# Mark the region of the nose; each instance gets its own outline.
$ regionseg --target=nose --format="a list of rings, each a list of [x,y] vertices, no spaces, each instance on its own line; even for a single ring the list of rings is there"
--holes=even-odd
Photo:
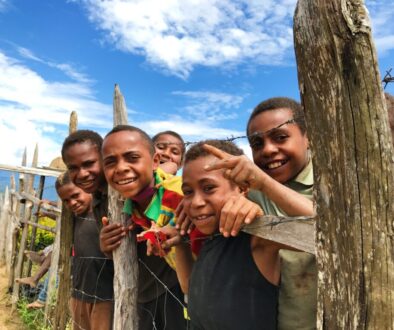
[[[205,205],[205,200],[201,194],[197,192],[195,192],[191,201],[191,207],[192,207],[196,208],[201,207]]]
[[[276,144],[271,141],[267,139],[264,144],[261,150],[262,156],[266,157],[270,157],[278,152],[278,148]]]
[[[80,179],[84,179],[88,177],[89,176],[89,172],[88,170],[84,168],[80,168],[80,169],[77,176]]]
[[[127,162],[125,160],[121,159],[117,162],[116,170],[115,168],[116,173],[122,173],[127,172],[129,171],[129,167]]]
[[[74,199],[72,199],[68,201],[68,206],[71,210],[77,203],[78,202]]]
[[[163,158],[167,160],[170,160],[171,158],[171,153],[169,149],[169,148],[164,149],[166,150],[162,150],[161,154],[161,158]]]

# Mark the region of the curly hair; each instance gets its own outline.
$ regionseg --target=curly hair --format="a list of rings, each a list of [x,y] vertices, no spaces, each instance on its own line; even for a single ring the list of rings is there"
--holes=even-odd
[[[112,130],[107,133],[104,139],[105,139],[109,136],[115,133],[123,131],[135,132],[135,133],[139,134],[142,139],[142,140],[146,142],[150,153],[153,157],[155,150],[154,145],[152,140],[146,132],[137,127],[129,125],[116,125]]]
[[[69,148],[74,145],[78,143],[90,142],[93,146],[96,146],[99,152],[100,152],[103,140],[103,139],[97,132],[90,130],[77,130],[69,135],[64,141],[62,146],[61,153],[63,161],[65,162],[65,154],[68,149]]]
[[[249,119],[247,123],[246,130],[249,136],[249,127],[252,120],[258,115],[263,112],[281,109],[285,109],[284,108],[292,110],[293,114],[293,118],[303,134],[306,134],[306,129],[304,113],[303,108],[300,103],[290,98],[284,97],[274,97],[276,98],[271,98],[263,101],[256,106],[252,112]]]
[[[224,140],[206,140],[198,142],[197,144],[192,145],[186,153],[185,158],[185,164],[190,161],[196,160],[201,157],[205,157],[211,155],[211,154],[203,148],[203,145],[206,144],[213,146],[229,154],[236,156],[243,155],[243,150],[239,148],[236,144],[230,141]]]
[[[68,184],[73,184],[72,180],[71,179],[68,171],[66,171],[58,176],[55,182],[55,188],[57,192],[58,192],[60,188]]]

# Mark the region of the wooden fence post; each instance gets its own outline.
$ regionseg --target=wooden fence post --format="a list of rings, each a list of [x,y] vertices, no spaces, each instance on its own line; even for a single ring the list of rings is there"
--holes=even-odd
[[[2,199],[1,211],[0,216],[0,264],[3,265],[6,260],[6,247],[7,237],[9,222],[9,213],[10,209],[9,196],[9,190],[7,185]]]
[[[39,199],[41,200],[42,198],[45,181],[45,176],[40,176],[40,180],[38,188],[36,193]],[[37,227],[33,226],[32,228],[31,235],[29,250],[33,250],[35,245],[35,241],[36,237]],[[33,158],[32,167],[37,167],[38,163],[38,144],[36,144],[36,145]],[[28,259],[27,267],[26,276],[30,276],[31,272],[32,264],[32,260]],[[31,219],[32,223],[38,223],[38,218],[40,218],[36,215],[32,214]],[[32,174],[31,179],[31,190],[33,190],[34,181],[34,177]],[[38,212],[39,207],[35,208]]]
[[[138,262],[137,255],[136,238],[134,233],[130,232],[117,249],[113,253],[114,268],[115,272],[114,281],[114,296],[115,300],[114,321],[113,326],[114,330],[124,330],[122,329],[134,330],[138,329],[137,299],[138,287]],[[125,215],[121,212],[123,203],[118,192],[108,187],[108,199],[109,218],[111,222],[118,222],[127,227]],[[124,99],[119,89],[118,85],[115,85],[114,98],[114,126],[121,124],[127,124],[127,113]]]
[[[17,259],[16,265],[14,273],[14,279],[21,277],[22,273],[24,257],[24,252],[26,245],[28,233],[28,226],[26,223],[23,228],[22,235],[20,242]],[[13,290],[11,302],[12,302],[12,311],[14,311],[16,307],[19,297],[19,290],[20,286],[19,283],[13,283]],[[20,208],[21,202],[20,204],[20,200],[17,205],[17,217],[19,214],[19,223],[21,218],[23,221],[25,218],[26,203]],[[25,189],[25,174],[19,172],[19,193],[22,193]],[[26,166],[27,161],[27,152],[26,148],[25,148],[22,160],[22,166]]]
[[[390,139],[386,108],[377,61],[377,57],[371,34],[368,13],[362,0],[299,0],[294,21],[295,46],[302,103],[305,109],[308,133],[313,155],[317,212],[318,312],[318,329],[394,329],[394,237],[393,233],[394,199],[393,147]]]
[[[73,238],[73,224],[71,212],[62,203],[62,211],[60,221],[60,239],[58,267],[58,280],[59,284],[57,292],[56,306],[54,318],[54,322],[52,328],[63,330],[66,326],[69,319],[69,310],[68,306],[71,294],[71,254]],[[72,111],[70,115],[69,126],[69,134],[70,134],[77,130],[77,124],[78,120],[76,111]]]
[[[19,232],[18,225],[19,227],[18,221],[15,217],[16,214],[18,214],[19,200],[15,196],[16,189],[15,178],[12,173],[10,180],[10,214],[9,220],[11,225],[9,229],[9,237],[10,241],[7,245],[7,258],[9,277],[8,284],[8,288],[12,288],[14,283],[14,273],[16,261],[17,253],[16,246],[17,248],[17,240]]]

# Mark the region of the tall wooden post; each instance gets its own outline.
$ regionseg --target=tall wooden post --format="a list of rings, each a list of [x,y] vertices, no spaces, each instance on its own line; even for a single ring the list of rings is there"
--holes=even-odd
[[[37,227],[33,226],[32,226],[30,242],[29,250],[33,250],[34,249],[37,230]],[[42,198],[45,180],[45,176],[41,176],[38,188],[36,194],[40,200]],[[38,144],[36,144],[32,163],[32,167],[37,167],[38,163]],[[30,276],[31,272],[32,264],[31,260],[29,258],[27,265],[27,267],[26,276]],[[38,222],[38,216],[33,214],[31,216],[31,220],[34,224]],[[34,175],[31,175],[31,180],[29,184],[31,185],[31,189],[33,192],[34,180]]]
[[[54,323],[52,327],[54,329],[65,329],[67,323],[69,318],[68,305],[71,292],[71,253],[73,238],[73,224],[71,212],[63,204],[60,222],[60,231],[59,236],[60,240],[58,266],[58,272],[59,284],[57,294],[55,315],[54,316]],[[77,114],[74,110],[70,115],[69,128],[69,133],[71,134],[77,130],[77,123],[78,121]]]
[[[318,303],[318,329],[394,329],[394,323],[394,190],[393,149],[389,135],[386,109],[375,49],[372,39],[368,14],[362,0],[299,0],[294,21],[294,33],[300,92],[306,115],[308,133],[312,148],[315,176],[315,193],[318,215],[317,219]]]
[[[8,243],[7,260],[9,275],[8,284],[8,288],[12,288],[14,283],[14,273],[16,261],[17,253],[16,247],[17,245],[17,240],[19,231],[18,226],[19,224],[17,223],[18,219],[15,219],[15,214],[18,214],[17,210],[19,206],[19,200],[15,197],[16,187],[15,178],[12,173],[10,180],[10,200],[11,204],[10,209],[11,209],[10,222],[11,226],[9,229],[11,243]]]
[[[114,270],[115,270],[114,283],[115,308],[114,313],[114,330],[121,330],[125,329],[138,330],[137,298],[138,288],[138,264],[136,242],[136,238],[134,233],[129,233],[127,237],[123,240],[119,247],[113,252]],[[109,215],[110,222],[118,222],[127,227],[125,215],[121,212],[123,205],[120,194],[109,187],[108,195],[109,199],[108,203]],[[119,89],[118,85],[115,85],[114,100],[114,126],[121,124],[127,124],[127,113],[124,99]]]
[[[5,191],[3,197],[1,201],[0,224],[0,265],[3,265],[6,260],[6,255],[7,237],[9,222],[10,200],[9,195],[9,191],[8,186],[6,186]]]
[[[28,233],[28,224],[24,224],[22,235],[20,242],[15,271],[14,274],[14,279],[20,277],[21,277],[22,273],[24,257],[24,251],[26,246]],[[12,310],[15,310],[19,297],[19,290],[20,286],[19,283],[13,283],[13,292],[11,302],[12,300]],[[19,215],[22,222],[26,219],[26,207],[27,206],[26,202],[20,210],[20,203],[19,201],[17,211]],[[19,172],[19,191],[20,193],[24,191],[26,185],[25,182],[25,175]],[[22,166],[26,166],[27,161],[27,153],[26,147],[22,159]]]

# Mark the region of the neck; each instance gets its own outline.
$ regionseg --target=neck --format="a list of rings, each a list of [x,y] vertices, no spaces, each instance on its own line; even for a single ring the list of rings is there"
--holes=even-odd
[[[141,209],[145,210],[152,198],[156,191],[156,190],[154,186],[154,179],[152,179],[151,183],[144,188],[135,196],[131,198],[132,201],[138,205]]]

